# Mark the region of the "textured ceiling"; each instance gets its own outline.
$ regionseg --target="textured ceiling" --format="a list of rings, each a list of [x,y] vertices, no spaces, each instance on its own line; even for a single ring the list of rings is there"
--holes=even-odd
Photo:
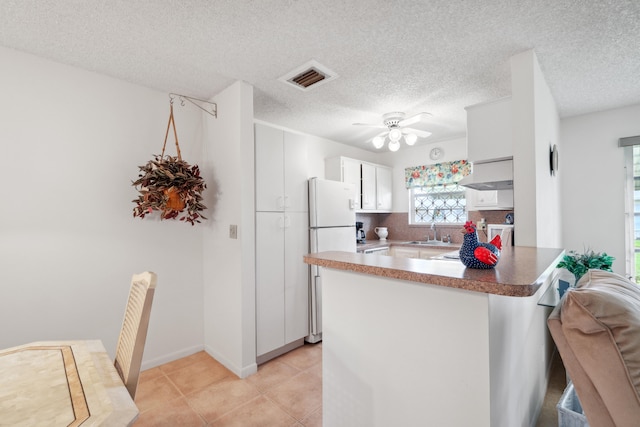
[[[352,126],[352,122],[380,123],[382,114],[399,110],[411,115],[424,111],[433,114],[428,122],[413,126],[433,133],[427,142],[450,139],[465,134],[465,106],[510,95],[510,56],[534,48],[562,117],[640,103],[640,0],[445,0],[439,1],[379,0],[0,0],[0,45],[105,74],[156,89],[208,99],[238,79],[254,85],[255,118],[370,150],[367,141],[380,130]],[[278,78],[313,58],[338,74],[338,78],[307,92],[283,84]]]

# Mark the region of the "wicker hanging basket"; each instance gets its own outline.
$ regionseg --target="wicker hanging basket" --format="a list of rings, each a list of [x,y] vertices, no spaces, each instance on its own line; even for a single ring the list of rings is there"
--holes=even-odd
[[[160,211],[160,219],[178,219],[192,224],[199,223],[201,219],[207,219],[200,213],[206,208],[202,203],[202,191],[207,187],[196,164],[192,166],[182,159],[173,114],[173,106],[171,105],[169,121],[161,155],[157,155],[143,166],[139,166],[140,172],[136,181],[132,184],[140,193],[137,199],[132,200],[136,205],[133,210],[133,216],[142,218],[156,211]],[[164,155],[170,127],[173,126],[177,156]]]

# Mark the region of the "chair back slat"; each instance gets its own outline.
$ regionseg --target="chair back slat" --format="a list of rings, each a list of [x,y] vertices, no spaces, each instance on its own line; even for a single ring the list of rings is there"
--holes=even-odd
[[[135,399],[144,348],[146,340],[151,308],[158,276],[152,272],[145,272],[140,274],[133,275],[130,292],[120,335],[118,341],[115,360],[114,364],[132,398]]]

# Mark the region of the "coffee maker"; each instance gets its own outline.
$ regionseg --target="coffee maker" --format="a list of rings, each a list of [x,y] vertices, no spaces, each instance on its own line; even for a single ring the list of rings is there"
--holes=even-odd
[[[359,243],[366,243],[365,234],[365,232],[363,228],[364,223],[359,221],[355,223],[356,225],[356,242]]]

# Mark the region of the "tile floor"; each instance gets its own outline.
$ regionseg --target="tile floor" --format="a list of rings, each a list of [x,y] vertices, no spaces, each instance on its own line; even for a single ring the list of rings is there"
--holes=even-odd
[[[190,426],[269,426],[322,427],[322,343],[305,345],[260,366],[257,373],[241,380],[204,351],[142,372],[135,401],[141,413],[133,427]]]
[[[559,401],[566,386],[566,372],[559,354],[556,352],[552,361],[551,371],[547,390],[541,411],[537,421],[536,427],[558,427],[558,412],[556,406]]]
[[[240,379],[203,351],[149,370],[142,372],[136,398],[136,402],[141,414],[133,427],[192,426],[269,426],[322,427],[322,343],[305,345],[260,366],[257,373],[245,379]],[[565,372],[560,359],[557,355],[553,362],[549,387],[536,427],[558,427],[556,404],[559,400],[565,385]]]

